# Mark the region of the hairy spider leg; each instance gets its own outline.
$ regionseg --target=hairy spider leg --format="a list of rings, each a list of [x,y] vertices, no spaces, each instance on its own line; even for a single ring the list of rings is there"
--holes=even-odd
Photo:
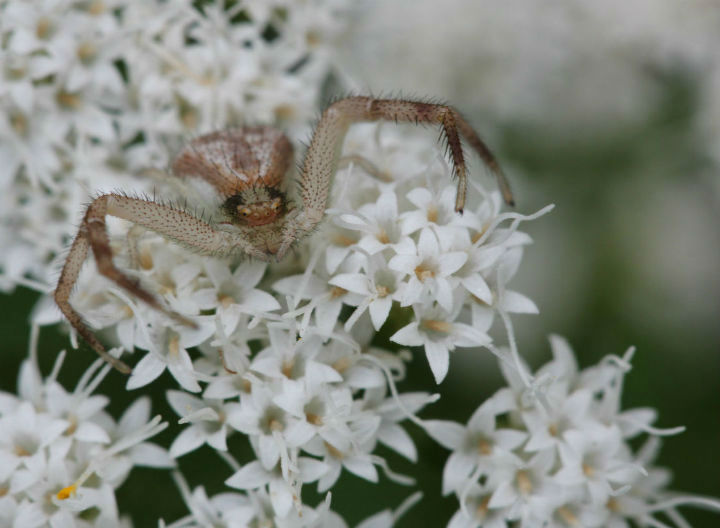
[[[509,205],[514,204],[510,187],[495,157],[473,129],[454,108],[443,104],[397,99],[380,99],[364,96],[352,96],[334,102],[323,113],[317,125],[306,153],[299,180],[300,196],[303,208],[294,216],[289,218],[284,228],[283,242],[277,253],[278,260],[284,256],[295,241],[313,230],[321,220],[327,205],[332,179],[338,167],[343,143],[349,127],[355,123],[385,120],[405,123],[440,124],[452,159],[454,172],[458,180],[455,210],[462,214],[467,192],[467,171],[460,136],[464,137],[495,175],[504,198]]]
[[[196,326],[193,321],[168,309],[151,293],[140,286],[138,282],[119,271],[112,262],[112,252],[106,229],[105,217],[109,215],[131,221],[145,228],[158,233],[198,253],[215,256],[225,256],[238,250],[246,252],[250,249],[244,247],[241,242],[222,231],[216,230],[209,224],[183,211],[158,203],[118,194],[106,194],[98,197],[89,205],[78,233],[71,247],[54,294],[55,301],[72,326],[101,357],[121,372],[129,373],[130,369],[125,363],[109,355],[68,301],[90,248],[94,255],[99,273],[108,278],[129,293],[182,324]]]

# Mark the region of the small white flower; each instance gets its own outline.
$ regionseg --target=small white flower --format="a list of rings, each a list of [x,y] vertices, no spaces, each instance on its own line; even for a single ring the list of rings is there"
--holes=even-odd
[[[467,259],[467,255],[462,252],[443,250],[436,236],[432,230],[426,228],[421,231],[417,245],[410,239],[406,247],[399,249],[397,254],[387,263],[390,269],[401,272],[409,277],[408,282],[404,283],[402,292],[400,296],[402,306],[407,306],[430,299],[435,300],[448,312],[453,309],[453,289],[455,285],[452,274],[459,270]]]
[[[440,384],[447,374],[449,366],[449,352],[458,347],[474,347],[487,345],[492,341],[487,334],[467,324],[456,322],[453,314],[447,312],[439,306],[429,307],[417,305],[413,307],[415,315],[415,321],[402,328],[390,337],[390,340],[399,344],[409,346],[423,346],[436,382]]]

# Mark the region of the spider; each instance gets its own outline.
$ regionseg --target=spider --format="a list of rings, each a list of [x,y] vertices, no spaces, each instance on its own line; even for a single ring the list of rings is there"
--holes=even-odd
[[[101,194],[90,203],[70,249],[54,293],[55,302],[77,333],[106,361],[122,373],[131,373],[131,367],[108,353],[69,302],[69,298],[89,250],[93,253],[99,273],[147,304],[186,325],[196,326],[191,320],[166,308],[153,294],[115,267],[105,221],[107,215],[118,217],[155,232],[199,254],[218,257],[247,255],[264,261],[281,260],[293,245],[316,228],[324,214],[333,177],[342,159],[340,155],[345,135],[350,125],[357,122],[390,121],[441,125],[458,182],[455,211],[462,214],[467,192],[466,167],[460,136],[466,140],[495,175],[505,201],[510,205],[514,204],[510,188],[494,156],[467,121],[452,107],[442,104],[402,99],[382,99],[365,96],[351,96],[336,101],[325,109],[316,127],[300,170],[297,188],[288,185],[288,175],[293,156],[293,147],[283,132],[268,126],[251,126],[214,132],[196,138],[181,150],[170,166],[172,174],[181,179],[199,178],[214,188],[220,204],[216,220],[206,220],[181,209],[152,200],[115,193]]]

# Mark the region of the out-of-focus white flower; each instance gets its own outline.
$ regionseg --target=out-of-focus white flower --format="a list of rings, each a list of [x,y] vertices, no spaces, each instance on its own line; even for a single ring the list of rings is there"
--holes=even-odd
[[[462,506],[449,523],[453,528],[489,526],[505,527],[512,521],[523,527],[580,525],[591,527],[654,524],[654,513],[666,512],[675,518],[674,507],[693,504],[720,509],[720,502],[702,498],[673,494],[663,489],[669,480],[665,471],[651,466],[659,443],[658,436],[681,432],[683,428],[660,430],[649,425],[656,416],[643,410],[619,411],[618,405],[623,376],[628,370],[632,350],[623,358],[609,356],[596,366],[580,371],[567,342],[556,336],[551,336],[554,359],[535,374],[536,386],[527,387],[512,368],[504,367],[510,387],[502,389],[478,408],[466,427],[446,421],[427,421],[423,423],[429,434],[452,452],[446,464],[443,477],[443,492],[455,492]],[[651,435],[646,445],[634,453],[627,441],[641,432]],[[495,429],[498,417],[506,424],[507,428]],[[630,417],[635,427],[628,429],[626,420]]]
[[[93,393],[108,372],[109,368],[98,360],[88,369],[72,392],[67,391],[56,381],[65,353],[60,354],[50,376],[43,379],[37,365],[35,352],[23,363],[18,384],[18,395],[0,393],[0,485],[4,491],[0,507],[0,516],[12,526],[125,526],[119,516],[114,493],[134,466],[170,467],[174,464],[164,449],[146,441],[166,427],[159,417],[150,420],[148,400],[140,399],[126,411],[118,422],[103,410],[110,399]],[[89,525],[80,518],[91,510],[98,512]],[[92,475],[92,484],[86,483]]]

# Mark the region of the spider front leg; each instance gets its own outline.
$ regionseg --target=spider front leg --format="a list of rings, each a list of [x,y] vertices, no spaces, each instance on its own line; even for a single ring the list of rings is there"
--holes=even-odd
[[[294,242],[311,231],[320,221],[326,208],[332,179],[337,169],[344,139],[350,125],[360,122],[385,121],[431,124],[440,124],[451,156],[455,176],[458,180],[455,210],[462,214],[467,192],[467,170],[461,142],[461,136],[469,143],[495,175],[506,203],[513,206],[514,202],[509,185],[495,157],[476,132],[455,109],[447,105],[400,99],[379,99],[363,96],[353,96],[338,101],[329,106],[323,113],[307,150],[300,178],[300,190],[301,208],[286,222],[283,234],[283,242],[277,255],[279,260]]]
[[[184,211],[150,201],[114,194],[98,196],[88,207],[77,235],[72,245],[58,282],[54,295],[57,305],[73,327],[103,359],[121,372],[128,373],[132,370],[127,364],[109,355],[103,346],[70,304],[69,299],[89,250],[93,253],[99,273],[110,279],[133,296],[138,298],[182,324],[196,326],[193,321],[166,308],[157,297],[142,287],[139,283],[116,268],[112,261],[112,252],[106,229],[105,217],[109,215],[125,219],[162,235],[198,253],[216,256],[223,256],[239,251],[247,251],[247,243]]]

